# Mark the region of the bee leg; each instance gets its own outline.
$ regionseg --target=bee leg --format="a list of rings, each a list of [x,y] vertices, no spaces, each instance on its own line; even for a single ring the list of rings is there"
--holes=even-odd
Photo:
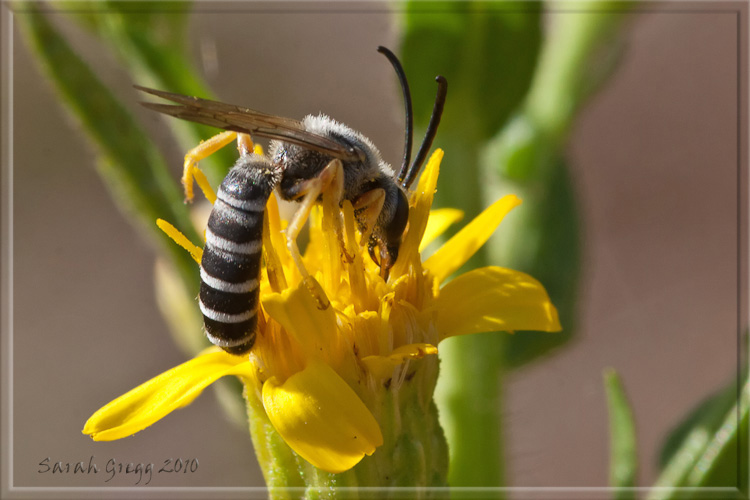
[[[187,152],[184,161],[182,182],[184,187],[186,203],[192,201],[194,196],[193,189],[193,181],[195,180],[205,195],[211,203],[215,203],[216,195],[209,185],[205,177],[197,167],[198,162],[204,159],[228,144],[234,140],[238,135],[236,132],[228,131],[216,135],[198,145]],[[241,145],[237,146],[241,149]]]
[[[241,133],[237,133],[237,148],[241,156],[246,156],[254,152],[254,145],[251,137],[249,134]]]
[[[363,194],[356,199],[353,205],[354,211],[360,211],[357,218],[363,228],[360,241],[360,246],[364,246],[369,240],[378,218],[382,210],[385,199],[385,190],[381,188],[375,188]]]
[[[343,167],[340,160],[334,159],[315,178],[308,180],[300,191],[304,194],[299,208],[291,219],[286,231],[287,247],[295,264],[303,277],[303,281],[317,301],[319,309],[327,309],[331,304],[319,283],[311,276],[304,266],[296,240],[314,205],[323,191],[334,181],[342,185],[334,185],[334,189],[340,189],[343,193]]]
[[[319,176],[330,176],[330,180],[323,178],[323,191],[327,188],[325,184],[327,181],[331,191],[331,197],[334,201],[335,205],[335,215],[333,223],[335,233],[341,253],[342,260],[347,263],[352,263],[354,260],[354,255],[349,255],[344,239],[344,227],[343,214],[339,208],[344,194],[344,181],[343,166],[340,161],[334,160],[323,170]],[[330,171],[326,170],[330,167]]]

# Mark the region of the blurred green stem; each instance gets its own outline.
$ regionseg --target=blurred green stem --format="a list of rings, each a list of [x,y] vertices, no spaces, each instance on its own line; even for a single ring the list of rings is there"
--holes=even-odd
[[[446,164],[456,164],[458,168],[445,170],[463,178],[441,178],[441,203],[458,198],[470,217],[483,201],[480,196],[455,194],[473,188],[464,167],[474,164],[480,151],[485,173],[492,179],[502,178],[505,185],[498,187],[475,176],[477,192],[491,201],[508,192],[517,193],[525,202],[500,228],[503,239],[498,239],[501,249],[492,256],[491,261],[528,272],[544,283],[555,303],[560,302],[560,317],[567,320],[567,336],[526,333],[522,339],[501,334],[490,334],[459,339],[441,348],[442,370],[439,397],[447,411],[441,416],[451,447],[450,482],[452,486],[505,486],[502,394],[505,373],[510,368],[526,363],[569,339],[572,329],[579,264],[579,238],[577,210],[573,190],[562,154],[562,148],[577,112],[585,100],[612,70],[616,53],[609,44],[627,8],[618,3],[576,3],[576,12],[562,12],[554,17],[554,23],[545,41],[531,87],[516,117],[498,133],[486,148],[476,127],[450,128],[448,137],[460,138],[464,155],[452,162],[446,157]],[[482,114],[481,104],[454,94],[462,103],[462,114]],[[450,142],[444,146],[448,152],[457,145]]]
[[[505,484],[504,436],[502,432],[503,373],[497,360],[502,358],[503,339],[499,333],[487,333],[452,339],[441,345],[441,376],[439,381],[441,406],[446,411],[441,414],[441,421],[450,444],[451,464],[449,471],[449,484],[453,487],[500,486]],[[499,491],[497,498],[505,498]]]
[[[576,7],[571,11],[562,10],[550,14],[549,34],[545,40],[537,70],[526,98],[513,118],[487,145],[482,154],[483,166],[487,175],[499,181],[485,189],[485,197],[493,200],[509,192],[518,195],[524,202],[501,227],[489,246],[493,261],[529,273],[543,283],[558,309],[563,329],[561,334],[549,335],[525,333],[507,339],[505,366],[510,369],[524,365],[568,342],[575,333],[577,290],[581,262],[580,258],[581,236],[576,193],[565,156],[564,147],[578,113],[586,101],[612,73],[620,54],[619,29],[632,5],[618,2],[581,2],[564,6]]]
[[[565,13],[565,6],[555,17],[555,23],[545,45],[533,83],[524,104],[523,111],[545,134],[550,141],[554,141],[556,146],[565,139],[578,110],[585,101],[606,79],[615,65],[619,51],[612,49],[625,14],[632,8],[633,3],[594,1],[571,4],[577,11]]]
[[[536,188],[548,183],[555,157],[559,156],[579,110],[586,101],[604,82],[614,69],[620,54],[618,39],[619,27],[632,4],[628,5],[621,2],[584,2],[575,4],[578,10],[574,12],[561,11],[554,14],[554,22],[545,41],[531,87],[521,107],[509,124],[490,141],[485,157],[492,168],[500,172],[501,176],[527,187],[531,185]]]
[[[441,422],[450,445],[451,465],[449,472],[449,484],[460,487],[481,486],[500,486],[505,484],[504,477],[503,437],[501,433],[502,397],[502,367],[496,360],[502,359],[503,333],[491,333],[454,338],[440,346],[441,370],[436,396],[440,407],[447,411],[441,412]],[[445,165],[458,165],[459,168],[441,170],[440,189],[440,204],[447,206],[461,206],[469,215],[481,212],[482,198],[471,193],[480,192],[477,175],[467,175],[466,170],[478,164],[477,154],[479,143],[470,141],[477,136],[468,134],[463,141],[448,142],[457,136],[451,134],[443,138],[446,154]],[[480,252],[466,265],[471,268],[479,267],[487,261]]]
[[[126,67],[134,83],[144,86],[208,98],[215,97],[189,60],[186,51],[185,34],[191,2],[177,2],[161,3],[156,7],[150,2],[99,1],[95,2],[65,2],[66,12],[82,26],[91,30],[115,53]],[[165,117],[165,122],[173,132],[181,150],[186,151],[218,132],[215,128]],[[208,176],[213,185],[218,185],[236,158],[233,148],[226,148],[201,161],[201,168]],[[141,97],[134,91],[132,95],[134,100]]]
[[[176,267],[187,289],[197,294],[197,275],[195,263],[186,253],[155,228],[155,219],[162,217],[179,226],[192,241],[199,241],[191,223],[179,189],[171,177],[163,160],[147,135],[128,112],[60,34],[36,3],[23,3],[17,14],[19,25],[42,67],[73,114],[99,149],[97,168],[106,185],[121,208],[158,242],[160,249]]]

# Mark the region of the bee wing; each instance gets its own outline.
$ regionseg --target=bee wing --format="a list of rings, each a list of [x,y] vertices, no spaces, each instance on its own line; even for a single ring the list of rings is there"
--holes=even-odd
[[[238,106],[215,101],[142,87],[136,85],[135,89],[178,103],[177,105],[144,102],[140,103],[147,108],[179,118],[223,129],[296,144],[331,156],[343,160],[361,160],[361,153],[355,149],[323,136],[309,132],[300,121],[268,114]]]

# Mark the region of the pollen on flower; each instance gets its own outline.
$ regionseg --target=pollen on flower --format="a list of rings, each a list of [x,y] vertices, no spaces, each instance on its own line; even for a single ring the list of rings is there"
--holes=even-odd
[[[485,242],[506,214],[521,202],[512,195],[497,201],[423,262],[420,249],[461,217],[455,210],[430,212],[442,155],[440,149],[433,154],[411,196],[408,223],[397,258],[386,280],[367,250],[367,239],[357,231],[354,208],[348,200],[339,205],[330,191],[323,191],[322,202],[313,207],[309,219],[309,241],[301,259],[310,276],[303,274],[289,251],[276,199],[272,195],[266,207],[263,231],[263,269],[259,282],[258,335],[248,357],[232,356],[214,349],[147,382],[101,409],[88,422],[84,432],[101,439],[116,439],[141,430],[172,411],[189,403],[209,384],[222,376],[235,375],[243,380],[249,408],[259,408],[290,448],[312,465],[333,473],[349,470],[385,443],[395,446],[403,431],[400,397],[414,398],[409,407],[433,412],[432,394],[437,378],[437,344],[447,337],[489,331],[560,330],[557,313],[541,284],[526,274],[493,266],[471,271],[444,283]],[[168,223],[160,221],[158,226],[199,261],[201,251]],[[433,423],[421,430],[440,433],[435,414]]]

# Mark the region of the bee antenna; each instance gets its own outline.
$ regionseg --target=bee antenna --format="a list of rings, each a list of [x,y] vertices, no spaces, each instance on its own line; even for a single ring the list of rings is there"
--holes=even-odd
[[[425,160],[437,132],[446,99],[447,89],[447,81],[443,76],[439,75],[435,79],[438,85],[438,89],[433,109],[425,136],[418,152],[413,162],[403,177],[403,181],[400,174],[399,178],[401,185],[405,188],[409,188],[415,179]]]
[[[405,140],[404,153],[401,167],[398,176],[398,180],[401,184],[406,175],[411,158],[411,153],[413,141],[413,117],[411,96],[407,79],[402,66],[396,55],[391,51],[385,47],[379,46],[377,51],[385,56],[389,61],[393,67],[399,79],[403,95],[405,110]]]

